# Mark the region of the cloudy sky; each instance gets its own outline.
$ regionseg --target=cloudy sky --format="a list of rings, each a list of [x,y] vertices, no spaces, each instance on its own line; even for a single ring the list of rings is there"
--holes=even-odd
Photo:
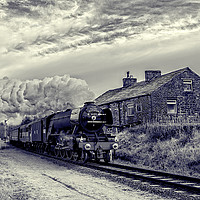
[[[83,0],[0,0],[0,79],[5,81],[7,76],[9,80],[16,79],[23,81],[34,79],[43,80],[47,77],[62,76],[68,75],[77,79],[80,85],[80,80],[85,80],[96,97],[109,89],[120,87],[122,84],[122,78],[126,75],[126,71],[130,71],[139,81],[144,79],[144,71],[148,69],[159,69],[164,73],[184,67],[189,67],[200,75],[199,61],[200,43],[200,0]]]

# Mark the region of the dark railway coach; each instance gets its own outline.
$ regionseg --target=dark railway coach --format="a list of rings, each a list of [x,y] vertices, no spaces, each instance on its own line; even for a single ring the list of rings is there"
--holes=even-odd
[[[103,110],[92,102],[88,102],[80,109],[69,109],[65,111],[52,114],[41,119],[19,127],[14,129],[10,131],[10,135],[11,143],[16,143],[28,149],[44,153],[44,152],[65,158],[76,160],[81,160],[85,162],[92,159],[98,161],[103,158],[106,163],[112,160],[114,152],[118,148],[118,144],[115,136],[105,133],[103,127],[107,124],[112,123],[112,115],[106,111]]]

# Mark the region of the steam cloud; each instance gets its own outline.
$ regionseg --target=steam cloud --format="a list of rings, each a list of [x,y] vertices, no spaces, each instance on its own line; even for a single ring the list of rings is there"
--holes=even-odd
[[[87,83],[83,80],[74,78],[72,78],[68,75],[61,76],[47,77],[42,80],[38,80],[38,79],[22,81],[17,79],[10,79],[6,77],[0,80],[0,122],[5,120],[9,120],[9,124],[19,124],[25,116],[34,117],[41,117],[52,113],[58,111],[80,106],[86,101],[90,101],[95,98],[93,92],[89,90]]]

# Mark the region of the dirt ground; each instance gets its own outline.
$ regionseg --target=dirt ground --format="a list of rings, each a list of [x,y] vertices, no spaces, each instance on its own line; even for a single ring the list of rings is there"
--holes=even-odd
[[[18,199],[23,200],[27,199],[48,200],[69,200],[111,200],[152,200],[163,200],[165,198],[146,192],[134,189],[125,185],[117,183],[97,175],[95,176],[86,172],[84,173],[80,169],[81,167],[66,163],[64,166],[43,157],[39,157],[23,150],[8,146],[5,146],[1,140],[0,149],[0,200]]]

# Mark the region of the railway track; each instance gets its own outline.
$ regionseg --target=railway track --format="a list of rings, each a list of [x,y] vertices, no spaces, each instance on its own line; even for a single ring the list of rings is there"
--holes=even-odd
[[[108,171],[106,172],[117,174],[130,178],[137,179],[143,181],[147,181],[153,184],[159,184],[162,188],[162,186],[166,186],[180,190],[188,192],[192,194],[194,194],[200,197],[200,180],[199,178],[186,176],[175,174],[164,172],[146,169],[142,168],[132,167],[130,166],[111,163],[105,164],[106,163],[101,163],[97,164],[91,163],[92,164],[87,164],[87,165],[99,170],[104,171]]]
[[[97,170],[109,173],[109,174],[113,174],[118,175],[122,177],[128,178],[134,181],[138,180],[142,182],[148,182],[150,185],[155,186],[155,185],[160,187],[177,190],[179,192],[185,192],[190,195],[192,195],[192,199],[200,199],[200,180],[199,178],[181,175],[165,172],[147,169],[135,167],[113,163],[98,162],[98,163],[93,162],[85,163],[78,161],[71,160],[46,154],[42,154],[37,152],[32,152],[43,156],[58,160],[65,162],[73,163],[74,164],[83,166],[88,168]]]

